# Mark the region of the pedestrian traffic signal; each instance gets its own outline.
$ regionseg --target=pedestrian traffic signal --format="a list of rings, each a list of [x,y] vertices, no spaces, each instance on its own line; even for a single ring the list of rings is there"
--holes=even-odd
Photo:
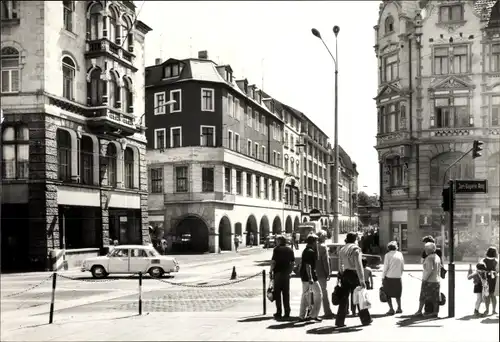
[[[442,202],[441,206],[443,210],[443,211],[448,212],[450,211],[450,189],[448,188],[442,190]]]
[[[477,158],[482,156],[481,150],[482,152],[483,148],[482,145],[484,144],[483,142],[478,140],[474,140],[473,144],[473,148],[472,155],[473,159]]]

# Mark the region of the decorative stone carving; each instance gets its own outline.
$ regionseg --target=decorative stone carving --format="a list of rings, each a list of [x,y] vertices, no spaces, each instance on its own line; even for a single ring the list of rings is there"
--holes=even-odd
[[[468,129],[438,129],[440,130],[436,130],[431,133],[431,136],[437,136],[435,137],[443,136],[441,137],[452,136],[467,136],[471,134],[471,131]]]

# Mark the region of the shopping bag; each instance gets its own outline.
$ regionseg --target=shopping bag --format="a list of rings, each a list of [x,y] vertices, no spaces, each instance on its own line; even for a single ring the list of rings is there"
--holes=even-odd
[[[270,284],[267,290],[267,297],[269,301],[273,302],[275,300],[274,295],[274,286],[271,284]]]
[[[380,302],[385,303],[388,301],[388,298],[386,293],[383,287],[380,287],[379,292],[379,296]]]
[[[332,302],[332,303],[334,306],[338,306],[342,297],[345,296],[345,291],[341,286],[341,285],[337,283],[337,284],[335,287],[333,292],[332,293],[332,298],[331,296]]]

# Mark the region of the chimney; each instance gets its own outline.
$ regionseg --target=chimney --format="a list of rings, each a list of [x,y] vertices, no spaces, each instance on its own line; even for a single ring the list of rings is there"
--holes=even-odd
[[[160,65],[162,63],[162,59],[160,58],[156,58],[155,61],[155,65]]]
[[[207,50],[202,50],[204,51],[199,51],[198,54],[198,58],[201,59],[208,59],[208,54]]]

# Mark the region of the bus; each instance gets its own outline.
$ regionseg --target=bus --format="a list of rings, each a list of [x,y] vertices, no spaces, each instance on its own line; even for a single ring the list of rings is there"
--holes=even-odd
[[[318,234],[322,229],[321,221],[311,221],[307,222],[301,223],[298,226],[298,231],[300,234],[300,243],[306,242],[305,241],[307,237],[310,233]]]

